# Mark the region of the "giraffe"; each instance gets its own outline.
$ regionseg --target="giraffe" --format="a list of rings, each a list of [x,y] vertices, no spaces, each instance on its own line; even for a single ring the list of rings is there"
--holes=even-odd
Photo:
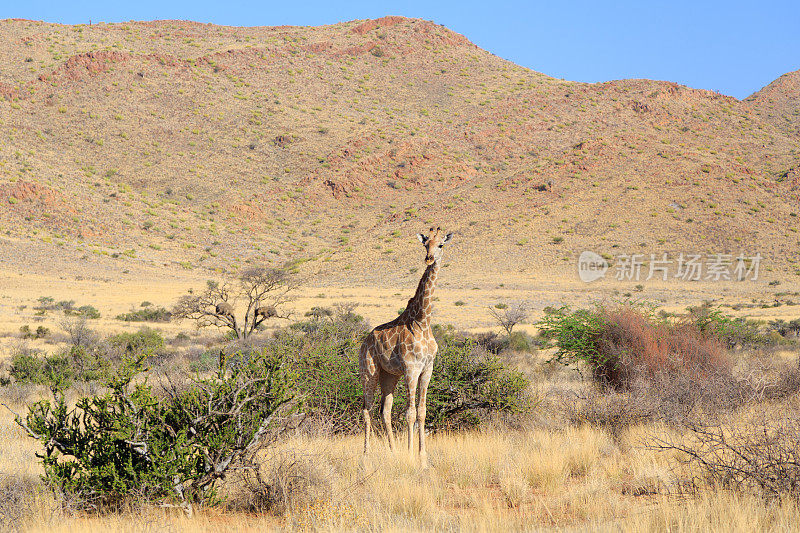
[[[391,425],[391,413],[394,391],[400,377],[404,377],[408,390],[409,404],[406,413],[408,429],[408,453],[413,453],[414,425],[416,421],[419,432],[419,453],[422,467],[427,467],[427,456],[425,441],[426,396],[438,347],[430,327],[433,294],[437,280],[443,245],[452,238],[452,232],[442,236],[439,228],[431,228],[428,236],[418,233],[418,238],[426,249],[425,262],[427,266],[414,296],[409,300],[405,310],[395,319],[373,329],[364,341],[360,350],[360,365],[361,381],[364,387],[364,398],[363,415],[365,426],[364,453],[368,453],[371,429],[371,413],[376,387],[380,384],[382,397],[380,409],[390,448],[395,449],[394,435]],[[416,393],[419,387],[419,401]]]

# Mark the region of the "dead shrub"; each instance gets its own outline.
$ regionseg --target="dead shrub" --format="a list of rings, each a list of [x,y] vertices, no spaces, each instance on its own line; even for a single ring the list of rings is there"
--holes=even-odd
[[[33,398],[42,395],[46,389],[40,385],[29,383],[14,383],[0,388],[0,399],[5,403],[15,406],[24,405]]]
[[[497,333],[491,332],[487,332],[483,333],[478,333],[472,336],[473,339],[476,345],[482,347],[488,352],[497,353],[504,347],[502,338]]]
[[[0,531],[22,531],[28,528],[38,509],[38,501],[43,487],[32,479],[21,478],[4,475],[0,479]]]
[[[542,334],[553,341],[558,349],[553,359],[564,363],[583,362],[588,366],[594,378],[605,387],[620,391],[629,389],[634,379],[648,378],[664,373],[698,382],[709,376],[730,374],[732,365],[728,354],[717,337],[703,334],[695,325],[687,322],[675,324],[657,318],[644,309],[627,305],[619,305],[614,307],[598,306],[593,310],[580,309],[573,312],[566,308],[551,311],[539,323]]]
[[[736,379],[727,367],[722,369],[709,369],[701,374],[691,374],[668,371],[653,372],[634,379],[631,387],[637,398],[648,397],[653,398],[658,402],[661,421],[679,422],[691,414],[695,408],[700,407],[706,413],[724,411],[737,408],[760,398],[760,390],[755,388],[746,380]]]
[[[716,372],[708,371],[699,376],[663,370],[633,374],[625,390],[619,391],[591,387],[579,393],[560,394],[561,411],[565,416],[568,423],[579,426],[584,424],[607,429],[613,438],[618,438],[623,430],[629,426],[656,420],[681,428],[689,420],[723,416],[746,406],[758,404],[767,400],[778,400],[788,398],[800,391],[800,369],[796,364],[788,365],[773,361],[744,361],[739,375],[735,376],[729,371]]]
[[[615,440],[619,440],[623,431],[630,426],[653,420],[659,417],[661,405],[657,398],[629,391],[620,393],[603,393],[597,389],[592,388],[562,402],[563,410],[569,423],[576,426],[589,425],[607,430]]]
[[[757,494],[769,499],[800,496],[800,421],[795,415],[775,420],[758,419],[741,422],[726,423],[718,420],[711,422],[692,420],[684,424],[685,432],[681,438],[674,440],[657,439],[654,448],[678,453],[685,457],[690,468],[684,485],[696,491],[705,486],[718,487]]]
[[[613,309],[603,309],[603,319],[606,325],[598,339],[598,350],[605,355],[606,364],[599,366],[595,371],[599,378],[617,388],[621,388],[631,383],[633,377],[652,376],[665,373],[685,376],[697,382],[710,375],[730,372],[731,362],[721,343],[716,338],[703,336],[698,329],[690,324],[671,324],[661,321],[656,321],[642,312],[629,306],[621,306]]]
[[[281,516],[285,515],[294,510],[310,507],[314,502],[330,499],[332,492],[332,473],[326,470],[319,457],[311,455],[304,455],[294,452],[282,452],[274,454],[262,464],[242,471],[243,491],[238,497],[231,501],[231,506],[237,509],[260,513],[264,512]]]
[[[764,388],[764,395],[766,399],[778,399],[790,396],[800,392],[800,358],[797,365],[787,366],[781,369],[773,383],[767,384]]]
[[[59,322],[61,328],[65,331],[69,338],[70,345],[86,348],[90,348],[96,345],[99,341],[99,335],[89,327],[85,316],[76,317],[68,316]]]

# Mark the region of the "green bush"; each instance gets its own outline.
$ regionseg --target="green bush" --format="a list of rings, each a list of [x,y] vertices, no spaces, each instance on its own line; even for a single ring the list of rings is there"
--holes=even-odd
[[[46,337],[50,332],[49,328],[39,325],[35,331],[36,332],[32,332],[29,325],[24,325],[20,327],[20,331],[22,338],[27,339],[38,339]]]
[[[426,426],[430,429],[454,429],[480,426],[482,415],[492,412],[520,413],[529,407],[526,393],[528,382],[522,373],[508,368],[496,355],[477,349],[472,341],[450,340],[440,346],[434,365],[433,376],[428,388]]]
[[[751,348],[776,344],[776,340],[761,332],[759,323],[745,318],[738,318],[725,315],[721,310],[712,308],[708,305],[703,305],[688,308],[690,322],[705,334],[712,335],[721,340],[731,350],[738,346],[744,348]]]
[[[335,431],[349,432],[360,428],[360,414],[363,407],[363,388],[360,381],[359,362],[359,350],[366,329],[359,323],[342,324],[339,320],[313,320],[296,324],[279,334],[266,348],[277,356],[290,361],[296,376],[298,392],[304,395],[304,404],[310,414],[317,415],[329,422]],[[528,384],[522,373],[507,368],[499,358],[480,349],[471,341],[457,338],[452,328],[434,326],[439,348],[428,390],[426,427],[431,430],[452,429],[478,426],[486,414],[493,412],[519,412],[527,408],[526,391]],[[407,390],[402,377],[395,392],[396,405],[407,402]],[[402,424],[404,408],[393,410],[394,423]]]
[[[598,344],[598,340],[607,323],[601,313],[592,310],[580,309],[573,311],[568,307],[546,309],[545,315],[537,324],[542,336],[552,341],[557,349],[552,359],[556,361],[569,363],[582,362],[592,368],[601,367],[614,363],[607,360],[609,355],[601,353]]]
[[[109,379],[112,369],[111,365],[105,354],[96,347],[88,348],[83,346],[73,345],[64,355],[68,362],[71,370],[76,379],[83,381],[97,381]]]
[[[104,379],[109,375],[110,365],[100,352],[77,346],[73,346],[63,353],[43,356],[32,354],[18,354],[12,357],[9,373],[17,383],[31,383],[64,388],[69,386],[74,380],[85,381],[92,381]]]
[[[336,432],[352,430],[363,405],[363,391],[359,379],[358,352],[365,329],[361,316],[351,315],[330,320],[317,318],[310,320],[293,323],[290,327],[280,331],[267,347],[275,356],[287,361],[293,370],[298,393],[303,395],[305,408],[309,414],[324,417]]]
[[[326,307],[318,306],[314,306],[308,311],[303,315],[307,317],[320,318],[331,317],[334,313],[332,309]]]
[[[42,357],[32,354],[16,354],[12,359],[9,373],[17,383],[31,383],[52,386],[68,387],[75,378],[75,373],[68,358],[63,355],[50,355]]]
[[[148,307],[147,308],[129,312],[115,316],[117,320],[129,322],[169,322],[171,319],[171,313],[163,307],[154,308]]]
[[[88,319],[99,319],[101,316],[100,312],[97,309],[90,305],[84,305],[76,309],[68,308],[64,308],[64,312],[66,315],[84,317]]]
[[[39,305],[33,307],[39,311],[35,314],[42,316],[48,311],[53,310],[62,310],[66,316],[82,316],[91,319],[97,319],[101,316],[99,311],[91,305],[86,305],[76,308],[74,300],[67,300],[56,302],[53,297],[38,297]]]
[[[304,395],[306,408],[309,412],[323,415],[336,430],[346,429],[352,426],[363,406],[363,389],[360,384],[358,361],[358,343],[353,340],[342,340],[316,344],[312,349],[305,352],[306,356],[301,360],[295,360],[295,371],[297,378],[298,391]]]
[[[129,354],[150,353],[160,350],[164,345],[164,340],[161,334],[156,330],[150,328],[144,327],[135,333],[123,333],[115,335],[109,338],[111,344],[124,350]]]
[[[218,363],[218,353],[211,351],[205,351],[200,353],[196,360],[191,361],[189,364],[189,370],[194,373],[203,373],[213,369]]]
[[[12,357],[9,373],[14,378],[16,382],[23,383],[41,383],[43,378],[44,359],[30,354],[17,354]]]
[[[524,332],[519,331],[517,332],[512,332],[507,338],[507,343],[506,348],[513,351],[520,352],[529,352],[527,353],[535,352],[537,348],[537,342],[534,338]]]
[[[136,355],[144,353],[154,355],[164,347],[164,340],[160,333],[152,329],[144,328],[138,332],[117,334],[109,338],[109,344],[118,350],[105,350],[101,344],[93,343],[89,345],[75,344],[63,352],[44,356],[36,354],[18,354],[12,357],[9,373],[16,383],[32,383],[50,386],[67,387],[74,381],[101,381],[107,379],[114,370],[112,360],[117,363],[126,356]]]
[[[280,361],[264,353],[251,353],[246,362],[229,366],[221,355],[218,370],[212,377],[195,380],[181,390],[173,388],[160,395],[154,394],[146,379],[143,357],[128,360],[107,383],[110,393],[78,398],[74,408],[69,408],[62,389],[54,388],[52,400],[43,400],[31,405],[25,419],[17,416],[17,423],[44,445],[44,453],[39,455],[44,467],[44,480],[85,509],[114,510],[132,499],[177,502],[187,507],[194,503],[211,504],[218,502],[215,486],[231,467],[241,466],[266,441],[281,407],[291,401],[291,380]]]

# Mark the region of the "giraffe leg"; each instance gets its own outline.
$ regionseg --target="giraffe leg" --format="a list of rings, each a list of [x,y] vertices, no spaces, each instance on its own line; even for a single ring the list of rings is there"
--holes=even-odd
[[[371,412],[374,399],[374,395],[377,383],[377,379],[365,383],[364,403],[363,412],[362,412],[365,425],[365,434],[364,453],[369,452],[369,445],[371,430]]]
[[[362,412],[365,425],[364,453],[369,452],[369,443],[371,431],[371,412],[373,404],[375,391],[377,387],[379,376],[379,370],[372,357],[368,349],[362,348],[361,363],[362,380],[364,387],[364,403]]]
[[[419,379],[420,371],[412,367],[406,369],[405,377],[408,390],[408,407],[406,413],[406,417],[408,429],[408,452],[413,455],[413,448],[414,426],[417,417],[416,414],[416,398],[417,384]]]
[[[382,395],[381,413],[389,444],[390,449],[393,451],[395,448],[395,443],[391,420],[391,416],[393,401],[393,396],[396,385],[400,377],[386,372],[382,372],[380,378],[380,383]]]
[[[422,468],[428,468],[426,445],[425,439],[426,399],[428,386],[432,375],[433,367],[432,362],[426,366],[421,375],[419,381],[419,400],[417,408],[417,423],[419,431],[419,447],[420,459]]]

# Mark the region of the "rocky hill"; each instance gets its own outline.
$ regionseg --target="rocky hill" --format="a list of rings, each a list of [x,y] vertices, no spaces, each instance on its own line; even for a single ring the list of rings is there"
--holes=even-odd
[[[444,27],[422,20],[388,17],[319,27],[224,27],[176,20],[69,26],[21,20],[0,20],[0,194],[0,235],[46,244],[53,261],[65,249],[182,269],[233,269],[249,264],[294,262],[328,280],[370,280],[409,274],[412,235],[434,223],[458,232],[452,267],[465,276],[514,270],[544,273],[572,268],[577,253],[587,248],[604,254],[693,251],[762,253],[773,277],[796,280],[800,269],[800,131],[799,72],[789,73],[744,101],[663,81],[627,80],[588,84],[555,79],[498,58]]]
[[[772,124],[787,134],[796,138],[800,135],[800,71],[794,71],[784,75],[754,94],[744,100],[745,104],[749,106],[761,119]]]

